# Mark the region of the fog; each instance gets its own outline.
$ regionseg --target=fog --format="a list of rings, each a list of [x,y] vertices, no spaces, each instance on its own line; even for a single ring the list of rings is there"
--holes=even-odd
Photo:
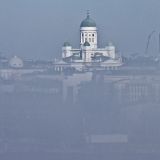
[[[0,0],[0,70],[0,160],[48,160],[55,159],[76,160],[74,159],[95,160],[99,159],[106,160],[151,160],[159,159],[160,155],[160,129],[159,125],[160,117],[160,60],[159,51],[160,45],[159,28],[160,24],[159,19],[160,12],[159,10],[160,2],[156,0],[151,1],[147,0],[143,1],[112,0],[104,1],[105,0],[93,1],[89,0],[81,1],[65,0],[67,1],[43,0],[16,0],[12,1]]]
[[[130,159],[134,157],[137,159],[145,159],[153,156],[159,158],[159,136],[160,132],[159,123],[160,116],[159,101],[160,96],[159,87],[159,71],[153,67],[140,68],[132,70],[125,70],[121,68],[118,70],[100,71],[94,70],[90,72],[82,71],[80,72],[73,69],[69,69],[62,71],[47,70],[46,72],[39,72],[22,75],[18,78],[6,79],[1,80],[1,137],[1,156],[7,159],[11,159],[12,155],[16,159],[23,157],[23,159],[75,159],[97,159],[101,157],[103,159]],[[126,69],[130,67],[126,65]]]

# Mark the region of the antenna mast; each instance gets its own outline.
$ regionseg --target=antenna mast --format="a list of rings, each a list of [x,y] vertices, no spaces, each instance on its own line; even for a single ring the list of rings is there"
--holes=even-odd
[[[1,130],[1,136],[2,140],[6,139],[3,137],[5,137],[4,132],[4,113],[3,98],[4,98],[3,95],[3,84],[2,73],[3,75],[2,68],[2,57],[0,57],[0,100],[1,100],[0,104],[1,108],[0,106],[1,115],[0,113],[1,119],[0,118],[1,122],[0,125],[1,123],[1,128],[0,126]]]
[[[160,33],[159,36],[159,56],[158,58],[159,62],[159,66],[160,64]]]

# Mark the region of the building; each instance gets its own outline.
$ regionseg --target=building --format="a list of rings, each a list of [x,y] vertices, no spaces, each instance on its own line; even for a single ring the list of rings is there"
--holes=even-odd
[[[87,18],[81,22],[80,29],[80,48],[76,49],[72,48],[72,47],[68,41],[65,42],[62,48],[62,59],[58,61],[55,61],[54,66],[55,64],[55,70],[63,70],[64,68],[73,67],[77,69],[78,70],[85,70],[83,69],[91,70],[95,69],[102,70],[106,69],[107,70],[116,70],[118,66],[122,66],[121,55],[117,53],[116,52],[115,47],[112,42],[108,42],[108,44],[103,48],[98,48],[97,31],[96,23],[91,19],[88,11],[87,16]]]
[[[159,102],[160,96],[160,86],[159,79],[160,79],[159,75],[148,75],[144,76],[127,76],[123,79],[119,80],[121,81],[114,82],[115,100],[120,103],[131,102],[143,102],[147,101],[154,102]]]
[[[23,66],[24,65],[22,60],[16,56],[14,58],[10,59],[9,64],[10,67],[18,68],[22,68]]]
[[[16,56],[15,56],[9,60],[5,59],[5,62],[3,57],[3,59],[0,59],[1,65],[0,70],[0,77],[1,77],[5,80],[22,80],[26,79],[31,80],[31,75],[36,75],[37,77],[38,73],[41,77],[43,74],[43,77],[49,77],[55,79],[61,79],[61,77],[57,75],[51,75],[48,70],[53,70],[54,74],[56,72],[52,69],[53,67],[53,63],[52,61],[36,60],[23,60]]]
[[[87,72],[85,73],[76,73],[71,76],[67,76],[67,78],[63,80],[63,101],[67,101],[73,103],[71,102],[76,102],[76,101],[78,97],[78,92],[81,87],[80,85],[82,85],[86,83],[91,81],[93,73],[92,75],[92,72]]]

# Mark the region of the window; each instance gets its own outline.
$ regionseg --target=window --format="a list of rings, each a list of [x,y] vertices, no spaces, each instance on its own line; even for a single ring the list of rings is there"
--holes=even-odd
[[[91,42],[91,38],[89,38],[89,42]]]
[[[94,42],[94,38],[92,38],[92,42]]]
[[[84,36],[83,32],[82,34],[82,38]]]
[[[84,35],[87,36],[87,34]]]
[[[91,35],[94,37],[94,34]]]
[[[86,43],[87,42],[87,38],[85,38]]]

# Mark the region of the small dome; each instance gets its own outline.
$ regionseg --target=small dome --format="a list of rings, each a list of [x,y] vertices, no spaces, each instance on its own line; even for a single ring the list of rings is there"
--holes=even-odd
[[[96,27],[96,23],[91,19],[90,19],[89,15],[89,11],[87,14],[87,18],[81,22],[80,28],[81,27]]]
[[[19,68],[23,67],[23,61],[21,59],[16,56],[14,58],[10,59],[9,64],[9,66],[17,68]]]
[[[67,40],[63,45],[64,47],[69,46],[71,46],[69,42]]]
[[[112,42],[109,41],[107,45],[108,46],[114,46]]]
[[[90,46],[90,43],[86,41],[83,45],[84,46]]]

